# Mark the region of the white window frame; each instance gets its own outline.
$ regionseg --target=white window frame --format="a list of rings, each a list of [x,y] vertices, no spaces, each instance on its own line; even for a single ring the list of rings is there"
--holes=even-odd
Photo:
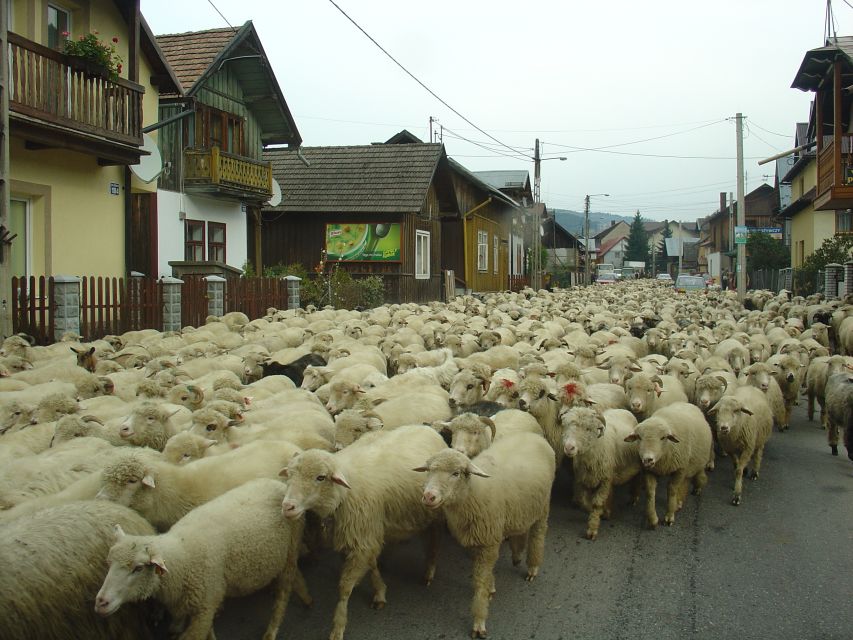
[[[426,231],[416,230],[415,255],[415,280],[424,280],[430,278],[430,251],[431,233]]]
[[[477,243],[477,268],[479,272],[484,272],[488,271],[488,232],[484,230],[478,230],[477,235],[478,242]]]
[[[46,9],[45,17],[49,19],[49,11],[51,8],[59,12],[61,12],[67,15],[67,30],[69,33],[73,33],[73,11],[68,7],[62,5],[56,2],[49,2]],[[45,32],[47,35],[48,22],[45,22]],[[70,39],[73,36],[69,36]]]
[[[17,197],[13,195],[10,198],[10,210],[12,201],[24,202],[25,212],[25,231],[26,235],[25,258],[25,277],[29,277],[32,273],[32,200],[25,197]]]
[[[493,273],[498,275],[499,269],[499,251],[500,241],[499,237],[495,234],[493,234]]]

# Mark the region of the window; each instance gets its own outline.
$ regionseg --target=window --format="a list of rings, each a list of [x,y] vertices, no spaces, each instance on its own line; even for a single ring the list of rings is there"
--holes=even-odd
[[[477,262],[478,271],[484,272],[488,270],[488,231],[478,231]]]
[[[185,220],[185,261],[204,261],[204,222],[196,220]]]
[[[226,224],[220,223],[208,222],[208,260],[226,263]]]
[[[11,248],[10,269],[12,277],[22,277],[30,274],[30,267],[29,263],[30,251],[29,247],[30,229],[29,201],[11,198],[8,221],[10,236],[18,235],[12,240]]]
[[[57,50],[63,49],[67,38],[63,34],[71,31],[71,13],[65,9],[52,5],[48,5],[47,10],[47,25],[48,47]]]
[[[205,148],[216,146],[223,151],[240,155],[244,155],[243,118],[239,116],[206,106],[200,106],[196,114],[195,131],[195,146]]]
[[[493,235],[493,273],[497,274],[499,270],[499,239],[497,235]]]
[[[853,233],[853,210],[849,209],[841,210],[836,211],[835,222],[835,233],[839,233],[848,234]]]
[[[428,279],[430,276],[430,233],[424,231],[416,230],[415,255],[415,279]]]

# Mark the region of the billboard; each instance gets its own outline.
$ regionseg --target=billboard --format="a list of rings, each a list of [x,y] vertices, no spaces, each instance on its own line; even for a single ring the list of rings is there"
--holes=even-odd
[[[401,223],[335,223],[326,225],[325,239],[326,257],[328,261],[378,262],[397,262],[401,260]]]

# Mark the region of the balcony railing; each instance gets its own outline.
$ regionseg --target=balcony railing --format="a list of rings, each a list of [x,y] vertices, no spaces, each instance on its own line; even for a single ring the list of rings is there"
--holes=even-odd
[[[220,151],[218,147],[207,149],[187,149],[184,153],[184,183],[186,190],[219,193],[238,196],[253,196],[265,200],[272,196],[272,168],[270,164],[257,161],[253,159]]]
[[[94,75],[78,68],[75,59],[10,32],[8,36],[9,44],[9,91],[10,111],[85,133],[102,137],[108,141],[136,146],[142,146],[142,98],[144,87],[120,78],[115,80]]]
[[[824,136],[823,147],[818,154],[817,161],[817,185],[815,201],[815,208],[819,210],[826,210],[853,207],[853,134],[843,134],[838,137]],[[836,155],[839,150],[837,145],[840,145],[840,153]]]

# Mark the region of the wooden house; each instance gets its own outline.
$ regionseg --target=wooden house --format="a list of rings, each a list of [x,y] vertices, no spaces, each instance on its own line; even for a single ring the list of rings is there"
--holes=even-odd
[[[247,235],[250,219],[259,220],[261,206],[272,198],[275,187],[271,165],[262,155],[266,145],[300,146],[301,138],[252,21],[236,29],[228,28],[157,36],[158,43],[183,87],[183,93],[161,93],[159,146],[166,168],[160,178],[157,199],[139,203],[156,221],[158,242],[152,244],[147,255],[140,256],[139,271],[164,275],[199,273],[238,274],[250,258]]]
[[[134,178],[128,168],[148,153],[142,149],[144,127],[157,121],[158,91],[179,91],[179,85],[161,55],[140,13],[139,0],[98,0],[56,3],[45,0],[5,0],[10,10],[8,48],[1,61],[9,67],[9,86],[1,88],[9,97],[10,208],[8,224],[15,237],[11,246],[11,271],[13,276],[68,275],[124,276],[131,267],[131,247],[136,241],[132,219],[132,202],[138,195],[156,192],[156,184],[146,184]],[[123,60],[113,73],[65,53],[65,42],[95,33]],[[93,250],[93,238],[97,239],[97,250]]]
[[[356,276],[382,275],[387,301],[399,302],[439,300],[442,294],[443,217],[459,217],[449,163],[442,144],[399,142],[400,143],[334,147],[304,147],[299,151],[284,149],[267,149],[263,158],[272,164],[273,174],[280,183],[283,196],[280,205],[263,207],[259,224],[250,235],[250,252],[260,246],[264,267],[300,263],[311,272],[324,258]]]
[[[529,172],[525,170],[493,170],[472,172],[475,176],[490,186],[499,190],[523,207],[513,216],[511,233],[509,240],[509,273],[511,277],[518,278],[527,275],[526,255],[533,244],[534,220],[544,220],[545,214],[545,206],[540,203],[533,203],[533,197]]]

